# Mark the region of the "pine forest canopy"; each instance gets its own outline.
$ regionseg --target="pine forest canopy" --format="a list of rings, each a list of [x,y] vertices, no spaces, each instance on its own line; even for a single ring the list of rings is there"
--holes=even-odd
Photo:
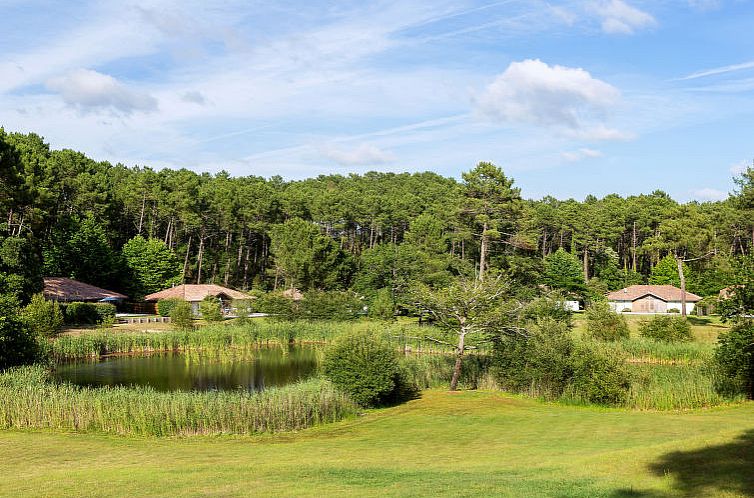
[[[546,284],[570,293],[603,292],[652,279],[673,279],[662,259],[671,254],[688,262],[688,291],[709,296],[727,286],[733,258],[754,252],[754,174],[751,169],[736,179],[739,190],[726,201],[678,203],[661,191],[626,197],[611,194],[603,198],[526,200],[498,166],[481,162],[459,181],[430,172],[327,175],[296,181],[252,176],[232,177],[224,171],[215,174],[97,162],[74,150],[52,150],[39,135],[0,131],[0,284],[25,300],[41,288],[41,275],[70,277],[137,297],[177,283],[214,283],[242,289],[351,289],[373,298],[382,288],[397,296],[413,282],[443,287],[455,276],[509,273],[515,281],[531,286]]]

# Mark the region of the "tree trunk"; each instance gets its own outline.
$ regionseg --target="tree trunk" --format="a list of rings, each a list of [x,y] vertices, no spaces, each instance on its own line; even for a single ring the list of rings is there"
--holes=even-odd
[[[678,268],[678,272],[680,280],[681,288],[681,313],[683,317],[687,317],[686,306],[686,281],[683,268],[683,259],[677,255],[676,257]]]
[[[637,240],[636,221],[633,222],[632,245],[632,270],[637,273]]]
[[[484,275],[485,271],[487,254],[488,238],[487,231],[488,227],[486,223],[484,223],[481,241],[480,255],[479,276],[479,280],[482,281],[484,280]]]
[[[188,242],[184,262],[182,276],[182,284],[186,283],[185,282],[186,275],[191,245],[192,240],[192,236],[190,234]]]
[[[585,245],[583,249],[583,264],[584,282],[587,283],[589,282],[589,264],[588,247]]]
[[[201,284],[203,256],[204,248],[204,238],[203,233],[200,237],[200,242],[197,259],[198,264],[197,275],[197,279],[196,283]]]
[[[462,360],[465,349],[465,340],[466,330],[462,327],[461,331],[459,335],[459,340],[456,353],[456,361],[454,367],[453,373],[450,386],[450,390],[453,391],[457,390],[457,388],[461,372],[462,364]]]
[[[146,194],[147,193],[144,193],[143,198],[141,209],[140,217],[138,226],[137,235],[141,235],[143,225],[143,221],[145,212]]]

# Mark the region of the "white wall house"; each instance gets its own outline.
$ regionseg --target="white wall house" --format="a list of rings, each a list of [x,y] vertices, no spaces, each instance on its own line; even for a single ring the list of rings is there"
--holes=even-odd
[[[608,294],[609,305],[615,312],[628,312],[654,314],[671,312],[675,310],[681,313],[682,306],[681,289],[670,285],[634,285]],[[702,298],[690,292],[686,292],[686,313],[689,314],[694,310],[695,306]]]

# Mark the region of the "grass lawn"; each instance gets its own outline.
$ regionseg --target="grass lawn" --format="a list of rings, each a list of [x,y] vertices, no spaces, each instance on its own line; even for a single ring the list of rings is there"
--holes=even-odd
[[[639,496],[754,496],[754,403],[704,410],[684,412],[645,412],[564,406],[488,392],[462,392],[426,391],[422,398],[395,408],[371,411],[362,417],[293,434],[253,437],[134,438],[88,434],[0,431],[0,496],[36,495],[197,496],[201,495],[312,496]]]

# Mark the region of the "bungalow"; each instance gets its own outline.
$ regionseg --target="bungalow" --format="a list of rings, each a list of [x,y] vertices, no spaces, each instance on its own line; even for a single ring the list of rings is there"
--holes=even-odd
[[[165,299],[180,299],[189,302],[195,315],[199,315],[199,305],[202,300],[208,296],[215,297],[222,301],[223,309],[228,309],[231,301],[234,300],[250,299],[250,295],[214,284],[184,284],[167,289],[145,296],[144,301],[157,301]]]
[[[43,294],[46,299],[61,302],[114,302],[126,300],[127,296],[68,278],[60,277],[45,277]]]
[[[674,310],[680,313],[682,306],[682,290],[672,285],[633,285],[628,287],[608,294],[609,305],[615,311],[619,312],[628,311],[640,313],[664,313]],[[693,310],[696,303],[702,300],[702,297],[686,291],[686,313],[690,314]]]

